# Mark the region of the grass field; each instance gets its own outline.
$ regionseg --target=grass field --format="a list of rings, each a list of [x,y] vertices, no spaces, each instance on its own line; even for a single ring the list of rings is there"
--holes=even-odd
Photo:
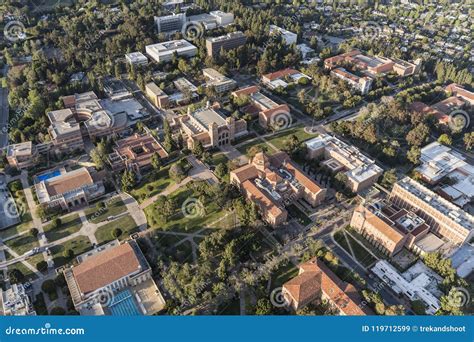
[[[21,223],[7,229],[3,230],[0,231],[0,239],[4,240],[12,236],[19,234],[32,228],[32,221],[29,222]]]
[[[105,221],[109,217],[118,215],[126,211],[127,207],[121,199],[117,197],[108,203],[106,203],[106,207],[102,209],[102,208],[91,207],[86,209],[85,212],[87,220],[93,223],[99,223]]]
[[[193,191],[185,187],[178,190],[171,194],[170,194],[169,198],[175,201],[177,205],[174,215],[165,222],[159,215],[159,208],[155,208],[154,203],[146,208],[145,207],[145,212],[149,226],[153,228],[160,229],[167,231],[188,232],[193,232],[207,227],[226,214],[217,204],[211,201],[202,205],[204,209],[199,215],[185,216],[182,211],[182,204],[188,199],[198,197],[194,195]]]
[[[261,140],[260,139],[256,139],[256,140],[238,147],[237,149],[239,152],[248,156],[248,153],[251,148],[255,146],[266,148],[268,152],[267,153],[271,155],[272,154],[276,152],[267,144]]]
[[[16,269],[18,269],[24,276],[25,281],[32,280],[34,280],[38,278],[36,274],[33,272],[26,266],[21,262],[18,262],[8,267],[9,270]]]
[[[72,261],[76,256],[81,254],[91,249],[92,249],[92,245],[87,237],[83,236],[79,236],[66,242],[61,245],[57,245],[51,248],[51,251],[53,255],[53,260],[56,268],[64,265]],[[74,257],[70,258],[64,255],[67,250],[74,250]]]
[[[344,236],[343,231],[339,231],[334,234],[335,240],[350,254],[352,255],[351,249],[350,249],[348,244],[349,242],[351,247],[354,254],[355,259],[361,264],[366,267],[370,266],[378,260],[373,257],[361,243],[357,241],[349,234],[345,234],[347,238],[347,240]]]
[[[289,215],[296,219],[301,225],[306,226],[312,223],[312,220],[302,211],[294,204],[290,204],[287,208]]]
[[[17,254],[22,255],[27,252],[34,248],[39,246],[39,242],[38,242],[37,238],[28,233],[22,235],[12,239],[5,242],[5,245],[14,250]]]
[[[146,198],[151,197],[164,191],[166,188],[175,183],[169,176],[169,170],[170,166],[166,166],[157,172],[150,172],[143,178],[138,186],[129,193],[140,203],[143,202]]]
[[[301,143],[302,142],[317,136],[316,134],[311,134],[307,133],[304,131],[304,127],[295,127],[280,133],[277,133],[271,137],[265,138],[269,143],[273,144],[276,148],[280,149],[280,150],[284,148],[285,144],[285,142],[290,136],[295,135]]]
[[[74,214],[61,218],[61,225],[55,229],[53,222],[44,227],[45,233],[48,240],[53,241],[66,237],[72,234],[77,232],[81,229],[82,225],[81,219],[80,219],[78,214]]]
[[[290,262],[287,265],[279,267],[274,273],[272,276],[272,280],[271,287],[273,288],[280,287],[285,283],[291,279],[298,275],[299,269]]]
[[[134,220],[130,215],[126,215],[99,228],[97,230],[95,234],[98,243],[101,244],[105,242],[111,241],[115,239],[112,235],[115,228],[119,228],[122,232],[122,234],[119,238],[127,237],[133,233],[137,231],[138,228]]]

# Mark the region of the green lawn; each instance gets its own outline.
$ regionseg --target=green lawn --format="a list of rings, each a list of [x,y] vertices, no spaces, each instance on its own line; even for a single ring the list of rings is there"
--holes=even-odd
[[[298,222],[304,226],[306,226],[312,223],[312,220],[302,211],[296,206],[297,205],[292,204],[287,207],[287,208],[289,215],[296,219],[297,219]]]
[[[181,208],[183,203],[188,199],[196,197],[190,189],[184,187],[170,194],[169,198],[175,200],[177,205],[176,207],[175,214],[166,222],[159,216],[159,208],[155,208],[153,204],[145,208],[145,212],[149,226],[152,228],[161,229],[166,231],[189,232],[193,232],[207,227],[226,214],[216,203],[212,202],[202,204],[206,211],[199,215],[190,217],[184,215]]]
[[[347,239],[344,236],[343,231],[338,231],[334,236],[336,241],[350,254],[353,255],[348,245],[349,241],[351,247],[354,254],[355,259],[361,264],[367,267],[371,265],[377,261],[366,249],[360,242],[356,241],[353,237],[346,233]]]
[[[5,242],[5,245],[9,247],[17,253],[17,254],[22,255],[27,252],[34,248],[39,246],[39,243],[36,237],[34,237],[30,234],[29,233],[22,235],[12,239]]]
[[[78,214],[74,214],[61,218],[61,224],[59,228],[54,228],[53,222],[44,227],[45,233],[48,240],[53,241],[66,237],[70,235],[79,231],[82,226],[82,222]]]
[[[33,220],[30,211],[24,192],[23,187],[20,181],[16,180],[8,184],[8,187],[12,196],[16,203],[18,212],[21,216],[21,223],[27,223]],[[20,189],[16,191],[12,191],[15,189]]]
[[[22,273],[25,277],[25,281],[29,280],[33,280],[37,279],[37,275],[33,272],[21,262],[18,262],[10,266],[8,266],[8,270],[17,269],[22,272]]]
[[[271,287],[273,288],[280,287],[285,283],[291,279],[297,276],[299,271],[298,267],[294,266],[290,261],[287,265],[279,267],[274,273],[272,276],[272,280]]]
[[[138,228],[134,220],[130,215],[126,215],[116,220],[106,224],[98,229],[95,234],[97,240],[99,244],[113,240],[115,239],[112,235],[114,229],[118,228],[122,230],[122,235],[120,238],[128,237],[128,236],[137,231]]]
[[[218,153],[220,154],[216,154],[212,155],[211,160],[211,164],[215,166],[216,166],[222,163],[227,163],[228,161],[227,157],[222,153]]]
[[[290,129],[283,132],[277,133],[271,137],[265,138],[269,143],[273,144],[276,148],[280,149],[280,150],[284,148],[285,144],[285,142],[289,137],[293,135],[297,136],[300,142],[302,142],[314,137],[318,136],[315,134],[311,134],[307,133],[304,131],[304,127],[296,127]]]
[[[378,260],[372,256],[363,245],[357,241],[351,236],[348,234],[346,234],[349,241],[350,242],[354,252],[355,256],[358,260],[359,262],[365,266],[369,266],[376,262]]]
[[[133,197],[140,203],[144,201],[146,198],[151,197],[164,191],[166,188],[175,183],[169,176],[169,171],[170,165],[161,169],[157,172],[150,172],[143,178],[138,186],[130,192]]]
[[[93,223],[99,223],[105,221],[109,217],[118,215],[126,211],[127,207],[121,199],[118,197],[107,203],[105,208],[98,208],[94,206],[85,210],[87,220]]]
[[[64,243],[60,245],[53,246],[51,249],[53,256],[53,260],[56,268],[64,265],[70,262],[77,256],[91,249],[92,249],[92,245],[87,237],[83,236],[79,236]],[[74,258],[67,258],[64,254],[65,251],[70,249],[74,251]]]
[[[33,227],[32,226],[32,222],[30,221],[31,222],[27,222],[16,225],[7,229],[3,230],[0,231],[0,239],[5,239],[23,232],[28,230]]]
[[[251,148],[255,146],[267,148],[268,152],[270,155],[274,153],[273,149],[260,139],[256,139],[256,140],[238,147],[237,149],[239,152],[248,156],[248,153]]]

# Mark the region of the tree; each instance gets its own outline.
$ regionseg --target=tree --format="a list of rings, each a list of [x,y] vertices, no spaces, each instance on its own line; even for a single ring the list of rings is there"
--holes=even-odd
[[[53,222],[53,228],[58,228],[62,225],[62,221],[60,217],[59,219],[58,217],[54,219]]]
[[[440,298],[441,310],[443,314],[450,315],[463,315],[463,313],[461,309],[461,305],[459,305],[458,300],[459,302],[459,298],[463,298],[463,294],[457,289],[456,288],[452,288],[447,295],[445,295]]]
[[[417,164],[418,164],[420,156],[421,155],[420,148],[413,145],[407,153],[407,159],[412,163],[416,165]]]
[[[426,315],[426,307],[423,301],[421,300],[415,300],[411,302],[411,305],[413,311],[414,311],[416,315]]]
[[[112,233],[112,237],[115,239],[118,239],[122,234],[122,230],[119,228],[115,228]]]
[[[443,135],[442,133],[438,139],[438,142],[445,145],[452,145],[452,137],[445,133]]]
[[[43,282],[41,287],[42,291],[49,294],[57,292],[56,291],[56,286],[53,279],[48,279]]]
[[[36,264],[36,268],[41,272],[45,272],[47,270],[48,266],[47,262],[43,260],[41,261]]]
[[[38,217],[42,220],[45,220],[47,215],[45,208],[41,205],[38,205],[36,208],[36,213]]]
[[[37,228],[31,228],[30,231],[31,236],[35,237],[36,238],[38,236],[39,232]]]
[[[407,142],[411,145],[414,146],[420,146],[427,141],[430,132],[429,128],[426,124],[422,123],[421,123],[416,126],[416,127],[409,131],[406,137]]]
[[[463,139],[465,146],[466,150],[470,150],[473,148],[474,144],[474,132],[468,132],[470,133],[465,133]]]
[[[66,286],[67,284],[63,273],[60,273],[55,277],[54,282],[56,286],[61,288],[62,287]]]
[[[381,183],[381,185],[385,187],[390,189],[397,180],[396,169],[391,169],[385,172],[384,171],[383,177]]]
[[[194,155],[199,158],[202,158],[204,152],[204,148],[202,142],[198,140],[198,141],[194,143],[194,146],[192,151],[193,155]]]
[[[24,281],[25,277],[21,270],[15,268],[8,270],[8,276],[11,284],[21,283]]]
[[[152,166],[155,170],[159,170],[161,166],[161,159],[158,153],[156,151],[152,156],[151,160],[151,164]]]
[[[255,308],[255,314],[258,315],[270,315],[272,314],[272,310],[273,308],[271,303],[269,299],[265,298],[260,298],[257,302]]]
[[[136,180],[135,175],[132,171],[128,170],[127,170],[123,173],[121,181],[122,189],[125,192],[127,192],[131,190],[135,185]]]
[[[72,249],[68,249],[63,252],[64,257],[68,259],[73,259],[75,255],[74,251]]]
[[[182,181],[185,177],[184,174],[185,174],[183,169],[179,163],[176,163],[172,165],[169,170],[169,175],[174,181],[178,183]]]
[[[227,166],[225,163],[221,163],[217,165],[214,172],[216,176],[220,179],[224,178],[227,174],[228,173]]]

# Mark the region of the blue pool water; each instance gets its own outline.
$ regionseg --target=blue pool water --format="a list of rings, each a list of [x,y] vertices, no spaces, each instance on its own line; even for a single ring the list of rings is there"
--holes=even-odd
[[[57,170],[37,176],[37,178],[39,182],[55,177],[60,175],[62,173],[58,170]]]
[[[134,316],[141,315],[141,313],[135,304],[131,293],[128,289],[115,295],[109,307],[110,311],[113,316]]]

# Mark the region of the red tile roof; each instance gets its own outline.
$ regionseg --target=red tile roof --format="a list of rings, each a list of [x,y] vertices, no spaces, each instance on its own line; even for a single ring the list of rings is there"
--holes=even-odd
[[[316,258],[301,265],[300,266],[300,275],[298,275],[296,281],[293,279],[283,285],[286,290],[291,294],[293,298],[309,298],[313,296],[315,292],[321,289],[324,293],[339,310],[342,313],[346,315],[367,315],[374,314],[368,307],[364,305],[354,286],[343,281],[338,277],[320,260]],[[303,276],[306,273],[310,275]],[[314,279],[310,280],[311,276]],[[319,282],[318,287],[316,282]],[[313,293],[307,293],[313,291]]]
[[[232,93],[233,96],[237,97],[243,95],[250,95],[254,93],[256,93],[260,91],[260,88],[257,86],[250,86],[248,87],[239,89],[233,92]]]
[[[266,74],[261,77],[264,78],[265,78],[271,81],[282,78],[289,75],[297,74],[300,72],[298,71],[290,68],[286,68],[286,69],[281,70],[271,73]]]
[[[141,266],[136,254],[129,242],[106,250],[88,258],[79,265],[74,267],[72,271],[79,289],[82,294],[86,294],[92,292],[112,283],[117,280],[139,271],[141,271]]]

